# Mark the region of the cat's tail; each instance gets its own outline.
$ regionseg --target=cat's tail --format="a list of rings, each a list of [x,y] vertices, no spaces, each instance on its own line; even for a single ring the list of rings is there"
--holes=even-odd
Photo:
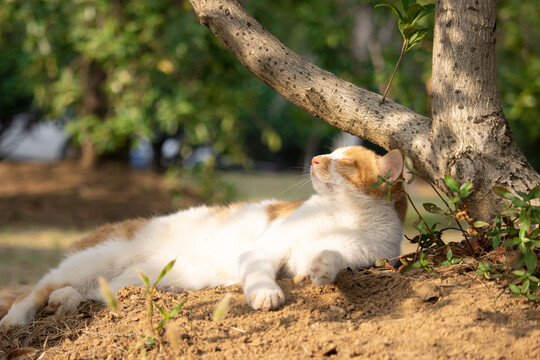
[[[10,309],[14,303],[16,303],[18,299],[22,299],[31,293],[32,289],[30,286],[25,286],[14,290],[4,290],[0,292],[0,320],[4,317]]]

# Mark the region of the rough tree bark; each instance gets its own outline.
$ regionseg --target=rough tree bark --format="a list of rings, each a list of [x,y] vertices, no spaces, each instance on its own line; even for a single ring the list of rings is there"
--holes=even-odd
[[[202,25],[209,27],[241,63],[264,82],[293,103],[309,113],[342,130],[370,141],[387,149],[399,149],[411,158],[422,176],[444,188],[443,178],[445,174],[453,175],[459,183],[470,181],[474,186],[468,205],[472,215],[483,220],[491,219],[502,204],[491,190],[494,185],[501,185],[516,190],[527,191],[540,183],[540,175],[530,166],[517,146],[500,106],[495,73],[495,0],[438,0],[436,4],[433,66],[432,119],[422,116],[407,108],[390,100],[380,105],[381,96],[356,86],[312,64],[289,49],[267,31],[235,0],[190,0]]]

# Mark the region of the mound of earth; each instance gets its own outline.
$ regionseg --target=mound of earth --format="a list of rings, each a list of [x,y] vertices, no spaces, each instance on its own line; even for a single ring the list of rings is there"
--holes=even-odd
[[[85,303],[76,313],[66,317],[39,316],[33,324],[0,336],[0,357],[11,359],[118,359],[136,358],[161,359],[302,359],[314,357],[377,359],[527,359],[540,358],[540,309],[538,304],[515,298],[501,291],[501,286],[484,280],[466,267],[456,266],[447,271],[433,275],[418,270],[402,273],[376,269],[342,271],[335,285],[315,286],[307,279],[285,279],[278,281],[287,296],[286,304],[277,311],[266,312],[254,311],[246,303],[240,286],[221,287],[179,294],[157,291],[152,295],[153,301],[168,312],[187,298],[183,308],[155,333],[151,330],[164,318],[155,310],[151,321],[148,315],[148,298],[143,287],[124,287],[118,294],[118,308],[115,314],[104,305],[91,302]],[[216,306],[228,293],[231,301],[226,316],[220,320],[213,319]]]

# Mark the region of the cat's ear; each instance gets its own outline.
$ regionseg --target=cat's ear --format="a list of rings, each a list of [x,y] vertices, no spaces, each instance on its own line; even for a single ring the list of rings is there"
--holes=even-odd
[[[388,180],[392,182],[399,178],[402,172],[403,168],[403,157],[399,150],[392,150],[382,157],[378,159],[377,163],[379,170],[379,176],[385,176],[390,173]]]

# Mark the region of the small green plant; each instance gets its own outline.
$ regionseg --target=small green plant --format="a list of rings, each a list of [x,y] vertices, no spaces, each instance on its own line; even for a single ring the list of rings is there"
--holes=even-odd
[[[485,237],[491,240],[492,249],[495,250],[502,246],[508,254],[516,253],[515,260],[510,265],[513,270],[508,276],[508,287],[515,296],[524,296],[531,300],[535,300],[540,296],[538,277],[540,273],[538,266],[540,250],[540,206],[534,204],[535,200],[540,198],[540,186],[537,186],[527,193],[517,191],[516,195],[501,187],[495,187],[494,192],[500,197],[510,201],[506,208],[496,217],[491,225],[487,223],[479,221],[474,224],[478,227],[483,227],[487,229]]]
[[[177,260],[173,260],[165,266],[152,286],[150,286],[150,281],[147,275],[142,272],[143,271],[137,270],[137,271],[144,283],[148,306],[148,316],[150,327],[152,330],[152,335],[140,335],[140,341],[129,350],[130,353],[144,346],[152,348],[157,345],[157,338],[159,335],[159,330],[164,327],[167,322],[184,306],[188,298],[187,298],[169,312],[167,313],[164,309],[154,302],[152,296],[157,289],[157,286],[159,282],[172,268]],[[154,308],[157,309],[163,318],[155,327],[153,321]]]
[[[540,248],[540,206],[537,205],[540,198],[540,184],[527,193],[518,191],[514,194],[502,187],[494,187],[493,192],[509,202],[505,209],[495,217],[492,224],[482,221],[477,221],[469,216],[465,199],[470,195],[474,185],[468,182],[460,185],[452,177],[445,175],[444,180],[449,195],[446,199],[432,183],[428,182],[444,204],[443,208],[432,203],[424,203],[423,207],[429,213],[443,216],[457,224],[457,228],[462,234],[472,257],[476,257],[476,253],[471,244],[471,233],[480,241],[481,252],[485,255],[492,249],[502,254],[506,249],[506,257],[511,263],[501,264],[485,261],[479,261],[476,272],[486,279],[507,279],[506,287],[516,296],[523,296],[533,301],[540,297],[540,270],[539,266]],[[453,228],[437,229],[438,222],[430,226],[420,213],[408,193],[403,191],[419,218],[412,224],[418,231],[418,235],[408,240],[419,245],[412,261],[401,258],[402,265],[425,269],[431,273],[433,263],[427,260],[425,253],[419,250],[446,246],[441,238],[443,231]],[[372,187],[384,185],[387,190],[386,198],[388,202],[394,185],[405,180],[402,176],[392,182],[388,180],[390,173],[385,176],[379,176],[377,182]],[[441,262],[440,266],[448,266],[459,263],[462,259],[454,258],[451,248],[447,247],[446,260]],[[410,158],[404,157],[404,164],[411,177],[407,182],[411,184],[416,174]],[[468,226],[466,230],[460,222],[466,220]]]
[[[438,265],[443,266],[451,266],[451,265],[460,263],[463,260],[459,258],[454,258],[453,255],[452,251],[450,247],[447,247],[447,252],[446,256],[447,260],[443,261]]]
[[[421,5],[417,4],[415,0],[411,1],[407,0],[401,0],[402,8],[402,12],[395,5],[384,3],[378,4],[374,7],[386,7],[391,9],[398,17],[398,27],[403,37],[403,43],[400,55],[380,103],[384,103],[387,94],[399,66],[406,52],[407,52],[419,42],[427,34],[428,29],[417,25],[418,20],[431,13],[434,11],[434,4]]]
[[[418,261],[413,263],[412,266],[414,268],[422,268],[428,272],[433,274],[433,270],[431,268],[431,267],[434,263],[431,261],[429,261],[427,260],[424,252],[420,252]]]
[[[490,280],[495,278],[499,278],[503,275],[499,272],[487,262],[483,261],[478,263],[478,267],[476,271],[477,274],[479,274],[483,275],[485,279]]]

